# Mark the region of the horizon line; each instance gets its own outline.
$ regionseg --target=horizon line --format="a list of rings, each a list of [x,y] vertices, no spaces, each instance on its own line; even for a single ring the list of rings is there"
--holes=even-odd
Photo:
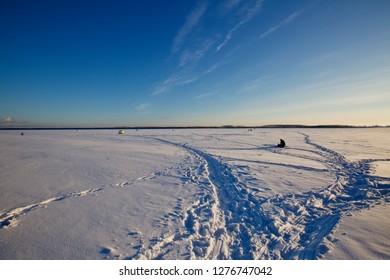
[[[257,125],[253,126],[247,125],[211,125],[209,126],[203,125],[181,126],[183,125],[173,126],[152,126],[154,125],[146,126],[33,126],[8,126],[10,127],[0,125],[0,130],[99,130],[122,129],[136,130],[141,129],[232,129],[243,128],[247,129],[266,128],[386,128],[390,127],[390,125],[341,125],[337,124],[319,125],[312,125],[290,124],[270,124],[266,125]]]

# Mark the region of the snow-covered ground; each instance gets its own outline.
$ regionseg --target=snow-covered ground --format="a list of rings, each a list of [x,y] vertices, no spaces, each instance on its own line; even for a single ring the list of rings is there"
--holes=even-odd
[[[390,128],[364,129],[228,129],[126,130],[123,136],[112,130],[53,131],[24,131],[24,137],[18,131],[0,131],[0,259],[329,259],[390,259],[390,149],[389,145]],[[286,141],[287,147],[283,149],[274,147],[281,137]]]

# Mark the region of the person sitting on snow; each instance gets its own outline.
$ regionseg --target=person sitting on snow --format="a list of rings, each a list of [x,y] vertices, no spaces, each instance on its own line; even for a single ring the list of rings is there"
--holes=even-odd
[[[280,143],[276,146],[282,148],[286,146],[286,144],[284,140],[282,139],[280,139]]]

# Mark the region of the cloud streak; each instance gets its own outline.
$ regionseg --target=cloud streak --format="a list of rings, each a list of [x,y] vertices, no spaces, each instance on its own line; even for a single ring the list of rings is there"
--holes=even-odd
[[[178,73],[180,74],[174,74],[169,77],[161,84],[155,87],[152,92],[152,95],[158,95],[171,90],[175,87],[177,86],[181,86],[189,84],[194,82],[199,78],[196,76],[187,76],[182,73]]]
[[[216,4],[206,1],[201,2],[187,15],[183,25],[178,30],[171,47],[171,58],[177,59],[176,69],[161,83],[151,90],[152,95],[158,95],[170,91],[179,86],[187,85],[196,81],[201,77],[211,73],[226,63],[226,58],[217,57],[219,61],[215,61],[212,56],[223,49],[233,37],[234,34],[240,30],[260,12],[264,0],[254,0],[250,1],[238,0],[231,0],[226,2]],[[218,35],[227,22],[230,22],[229,27],[223,41],[217,46]],[[214,15],[218,20],[213,19],[211,25],[208,17]],[[202,65],[206,57],[211,59]],[[233,22],[229,21],[232,17]],[[199,69],[206,66],[207,68]]]
[[[207,2],[202,2],[199,6],[192,11],[187,17],[184,24],[181,27],[175,37],[173,42],[172,49],[172,53],[176,53],[181,49],[183,44],[184,44],[186,38],[191,32],[199,23],[201,19],[205,13],[207,9]]]
[[[226,1],[223,5],[222,9],[224,13],[228,13],[229,12],[233,9],[237,7],[243,0],[228,0],[230,1]]]
[[[7,117],[0,119],[0,122],[3,123],[10,123],[14,122],[13,118],[11,117]]]
[[[180,58],[180,61],[179,66],[181,67],[191,65],[193,66],[197,62],[204,56],[214,43],[212,40],[204,40],[204,41],[200,43],[200,46],[194,49],[190,49],[188,48],[182,51]]]
[[[256,79],[246,82],[238,92],[242,93],[254,91],[258,91],[262,85],[269,83],[272,81],[273,81],[274,77],[270,75],[266,75]]]
[[[16,119],[15,118],[8,116],[10,117],[7,117],[0,119],[0,123],[3,124],[12,124],[23,123],[27,123],[27,122],[22,120]]]
[[[212,65],[203,72],[203,74],[209,74],[215,71],[223,65],[227,63],[227,60],[221,60],[223,61],[218,61],[218,62]]]
[[[215,95],[215,92],[208,92],[206,93],[200,94],[195,96],[194,99],[197,100],[203,99],[207,97],[211,97],[211,96]]]
[[[152,89],[152,95],[158,95],[170,91],[176,87],[186,85],[195,82],[198,78],[198,76],[193,74],[193,71],[199,61],[203,58],[214,43],[213,41],[207,38],[199,38],[197,31],[202,28],[202,20],[207,12],[208,8],[208,1],[202,1],[187,15],[184,24],[179,29],[173,41],[171,48],[171,55],[178,59],[176,70],[163,81]],[[193,42],[190,44],[187,42]]]
[[[136,109],[138,113],[145,114],[146,114],[150,113],[151,109],[151,105],[148,103],[141,103],[143,104],[139,104],[135,106]]]
[[[282,27],[290,23],[296,19],[302,12],[301,10],[292,14],[288,17],[280,22],[278,24],[271,27],[266,31],[260,35],[260,39],[263,39],[276,31]]]
[[[240,21],[236,24],[230,29],[225,37],[224,41],[220,44],[217,47],[215,52],[219,52],[232,38],[234,33],[240,29],[254,17],[257,15],[260,10],[261,10],[263,1],[261,0],[257,0],[259,1],[256,1],[254,6],[245,9],[245,12]]]

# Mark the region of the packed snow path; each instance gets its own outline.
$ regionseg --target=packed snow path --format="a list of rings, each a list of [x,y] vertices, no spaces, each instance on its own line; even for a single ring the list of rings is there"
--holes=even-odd
[[[322,258],[331,248],[334,241],[333,232],[342,218],[358,211],[389,202],[390,183],[388,178],[371,175],[372,164],[376,161],[389,161],[389,159],[370,159],[351,161],[339,153],[313,142],[308,135],[301,133],[304,143],[310,148],[301,153],[295,153],[288,148],[280,149],[270,146],[260,147],[234,139],[234,143],[247,145],[259,150],[263,149],[275,155],[282,154],[301,160],[309,160],[318,163],[326,169],[309,166],[249,159],[213,154],[207,149],[166,137],[156,136],[136,136],[145,139],[182,149],[185,153],[183,160],[178,166],[172,166],[161,171],[119,183],[115,183],[64,194],[0,213],[0,232],[18,226],[21,219],[27,219],[31,212],[50,207],[51,203],[60,203],[66,200],[98,195],[102,192],[113,191],[119,188],[128,187],[135,183],[155,180],[156,182],[165,176],[179,177],[183,179],[183,184],[195,185],[198,190],[195,200],[187,202],[185,209],[183,200],[178,197],[176,211],[165,214],[174,218],[176,225],[172,230],[146,237],[141,228],[135,228],[126,235],[134,240],[133,252],[112,256],[109,248],[102,248],[100,253],[108,258],[131,259],[309,259]],[[238,169],[249,168],[244,164],[280,166],[319,174],[325,172],[335,180],[325,188],[312,188],[308,191],[286,193],[268,196],[249,185],[250,180],[240,178]],[[226,139],[210,136],[215,139],[226,141]],[[126,246],[121,251],[126,253]]]
[[[136,257],[152,259],[156,258],[167,257],[170,252],[183,247],[181,243],[186,242],[191,252],[191,259],[313,259],[320,258],[330,249],[333,238],[332,233],[343,215],[349,215],[353,212],[390,201],[388,196],[390,189],[387,179],[370,175],[370,164],[375,160],[365,160],[354,162],[349,162],[340,154],[312,142],[308,135],[303,134],[306,143],[314,148],[313,153],[321,157],[329,172],[335,177],[335,181],[326,188],[317,192],[313,191],[297,194],[277,195],[271,198],[264,198],[256,196],[241,182],[233,175],[228,165],[219,160],[212,155],[188,145],[176,143],[161,139],[156,140],[172,145],[180,146],[194,156],[199,163],[198,171],[191,175],[191,180],[195,180],[203,189],[200,200],[195,203],[186,211],[182,222],[186,231],[179,232],[162,240],[147,250],[141,252]],[[280,150],[269,148],[276,153]]]

